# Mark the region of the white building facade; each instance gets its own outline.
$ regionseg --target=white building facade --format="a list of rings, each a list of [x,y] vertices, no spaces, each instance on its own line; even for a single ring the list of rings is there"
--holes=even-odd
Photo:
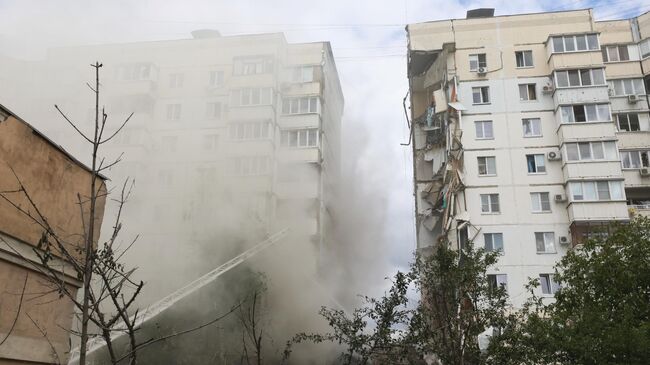
[[[108,172],[116,189],[128,177],[136,179],[134,193],[126,207],[124,220],[132,236],[140,234],[139,244],[132,247],[132,257],[149,257],[150,263],[135,262],[143,279],[150,282],[149,292],[168,292],[194,276],[192,262],[211,262],[201,258],[211,252],[210,246],[259,243],[265,235],[289,227],[293,239],[320,252],[327,244],[331,223],[331,204],[339,178],[341,121],[343,110],[343,95],[329,42],[290,44],[281,33],[233,36],[221,36],[216,30],[194,31],[189,39],[60,48],[49,50],[45,60],[33,62],[3,60],[2,82],[24,85],[23,90],[2,96],[7,103],[45,125],[43,132],[83,158],[89,153],[59,116],[53,113],[52,105],[56,103],[88,131],[94,119],[94,101],[84,83],[94,77],[89,64],[99,59],[104,65],[101,70],[101,99],[109,116],[110,136],[130,113],[135,113],[123,131],[103,146],[107,163],[124,152],[122,162]],[[221,250],[212,267],[242,251],[241,247],[230,252]],[[167,280],[155,280],[160,274],[160,266],[172,273]],[[14,81],[18,74],[24,82]],[[40,85],[40,93],[31,92]]]
[[[527,297],[524,287],[531,277],[541,280],[540,294],[551,298],[557,286],[553,280],[553,266],[567,251],[586,237],[606,233],[612,222],[626,222],[635,214],[644,214],[650,206],[650,183],[647,151],[650,147],[650,120],[646,85],[650,67],[650,13],[624,20],[595,22],[591,10],[570,11],[494,17],[489,11],[466,19],[439,21],[408,25],[409,71],[416,205],[418,250],[448,242],[453,248],[460,248],[470,239],[475,245],[502,252],[499,261],[490,274],[493,283],[506,285],[513,305],[520,306]]]

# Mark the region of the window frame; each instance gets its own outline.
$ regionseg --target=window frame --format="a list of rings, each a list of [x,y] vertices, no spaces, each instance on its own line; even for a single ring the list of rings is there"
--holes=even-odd
[[[498,193],[488,193],[486,194],[480,194],[481,206],[481,214],[501,214],[500,207],[500,198]],[[486,206],[489,210],[483,210]],[[488,201],[483,201],[485,197]]]
[[[525,138],[538,138],[543,137],[541,118],[537,117],[538,118],[522,118],[522,122],[523,136]],[[526,125],[525,127],[526,122],[530,122],[530,126],[531,134],[526,135]],[[537,124],[537,128],[539,132],[539,134],[535,134],[535,124]],[[532,123],[536,121],[538,123]]]
[[[568,184],[568,190],[570,193],[570,203],[579,202],[577,203],[588,202],[617,201],[625,200],[625,194],[622,180],[588,180],[586,181],[570,181]],[[599,192],[599,183],[601,187],[603,182],[606,182],[608,187],[608,199],[601,199]],[[589,193],[593,194],[594,199],[587,199]],[[576,199],[576,196],[580,196],[582,199]],[[575,193],[579,190],[575,188],[579,188],[580,194]],[[618,185],[617,189],[612,186]],[[618,195],[618,199],[614,197]]]
[[[617,113],[613,115],[616,119],[616,123],[617,131],[620,132],[634,132],[641,131],[640,121],[639,117],[639,113]],[[624,115],[626,119],[625,123],[627,124],[628,129],[625,129],[621,128],[621,121],[620,117]],[[634,115],[636,119],[636,127],[639,129],[632,129],[632,123],[630,119],[630,115]]]
[[[629,44],[619,44],[615,45],[601,45],[601,52],[603,56],[603,63],[613,63],[624,62],[635,61],[630,58]],[[617,60],[610,60],[610,50],[616,49],[616,56]],[[624,48],[627,55],[627,59],[621,59],[621,48]]]
[[[540,175],[547,174],[546,161],[545,154],[526,154],[526,163],[528,175]],[[529,162],[529,157],[533,157],[534,169],[536,171],[530,171],[531,166]],[[539,171],[541,166],[543,167],[543,171]],[[540,163],[541,160],[541,165]]]
[[[488,86],[479,86],[475,87],[472,87],[472,101],[473,101],[472,105],[488,105],[491,103],[490,98],[490,87]],[[475,98],[474,97],[477,91],[478,91],[478,95],[480,95],[480,102],[475,102]],[[484,99],[487,98],[487,101]]]
[[[166,104],[166,121],[178,121],[181,119],[182,113],[182,104],[180,103],[168,103],[170,104]]]
[[[591,33],[574,34],[568,35],[556,35],[550,37],[550,41],[552,48],[552,54],[559,53],[569,53],[584,52],[597,51],[601,49],[598,34],[589,32]],[[577,39],[579,37],[583,37],[586,49],[579,49],[579,43]],[[562,39],[562,50],[558,50],[556,47],[556,39]],[[569,44],[566,39],[570,39],[572,50],[567,50],[567,44]],[[596,44],[592,46],[591,41],[595,37]]]
[[[475,126],[476,139],[479,140],[493,140],[494,138],[494,132],[493,121],[491,120],[480,120],[474,122]],[[491,132],[491,136],[487,137],[486,138],[485,133],[487,129],[485,128],[486,124],[490,126],[489,131]],[[480,129],[483,135],[483,136],[479,137],[477,132],[479,131],[478,127],[480,123],[481,127],[481,129]]]
[[[549,192],[530,192],[531,204],[531,209],[532,213],[552,213],[550,194]],[[537,211],[535,208],[536,202],[540,208]],[[545,207],[545,203],[548,209],[544,209]],[[545,197],[546,201],[542,198]]]
[[[487,60],[486,53],[478,53],[474,54],[470,54],[468,55],[469,67],[469,71],[472,72],[478,72],[478,69],[482,67],[487,69]],[[475,62],[477,66],[473,67],[471,64]],[[481,63],[483,63],[483,66],[481,66]],[[483,58],[483,60],[480,59]]]
[[[623,170],[635,170],[643,168],[650,168],[650,150],[620,150],[619,153],[620,154],[621,168]],[[638,166],[632,166],[631,162],[634,162],[632,156],[637,156]],[[630,162],[626,168],[626,160]],[[645,158],[643,157],[645,153]]]
[[[521,83],[523,84],[518,84],[519,92],[519,98],[520,102],[523,101],[537,101],[539,100],[537,96],[538,95],[536,85],[538,84],[534,83]],[[525,90],[526,93],[525,98],[522,95],[522,90]],[[524,87],[524,89],[521,88]]]
[[[483,234],[484,242],[484,247],[487,252],[497,252],[502,253],[504,252],[503,233],[499,232],[491,232],[489,233],[485,233]],[[498,241],[500,241],[500,247],[496,247],[494,243]],[[489,241],[490,243],[490,247],[488,247],[488,237],[490,237]],[[499,239],[495,241],[495,237],[499,237]]]
[[[320,96],[311,95],[309,96],[302,96],[282,97],[281,115],[290,115],[313,114],[319,114],[321,110],[320,107]],[[303,102],[305,102],[307,109],[303,111]],[[313,106],[316,110],[311,110]]]
[[[497,156],[477,156],[478,172],[478,176],[486,177],[490,177],[497,176],[496,157]],[[484,165],[485,173],[481,174],[481,166]],[[490,169],[491,165],[490,165],[489,161],[493,161],[492,166],[492,167],[494,171],[490,171]],[[481,159],[483,159],[483,165],[481,162]]]
[[[557,254],[557,248],[556,241],[555,232],[551,231],[541,231],[537,232],[534,232],[536,252],[538,254]],[[540,250],[540,244],[539,237],[542,237],[543,250]],[[551,236],[550,240],[546,239]]]
[[[520,51],[515,51],[516,68],[519,69],[534,68],[534,60],[532,50],[522,50]],[[530,54],[530,58],[531,64],[529,65],[526,64],[526,54]],[[521,60],[522,66],[519,65],[519,54],[521,54]]]
[[[567,163],[593,161],[616,161],[620,158],[617,153],[618,148],[615,141],[589,141],[587,142],[569,142],[565,143],[565,156]],[[596,152],[593,146],[600,143],[603,154],[603,158],[595,158]],[[589,157],[583,156],[583,149],[580,148],[586,144],[589,144]],[[577,155],[577,159],[571,159],[569,148],[575,146],[575,151]],[[614,156],[608,156],[608,151],[613,151]]]
[[[609,103],[587,103],[585,104],[577,104],[563,105],[559,107],[561,122],[563,124],[586,123],[605,123],[612,122],[611,108]],[[594,105],[597,116],[598,120],[590,120],[588,111],[586,107]],[[579,108],[577,107],[582,107],[583,113],[585,120],[583,121],[576,121],[575,108]],[[604,120],[600,120],[601,108],[602,106],[606,106],[608,110],[608,119]],[[564,120],[567,115],[565,111],[568,107],[570,111],[570,121]]]
[[[283,148],[295,149],[318,148],[320,145],[320,134],[318,128],[299,128],[295,129],[284,129],[280,131],[280,146]],[[312,140],[312,137],[315,137],[315,141]],[[315,130],[315,135],[311,134]],[[295,145],[291,142],[295,140]]]
[[[493,289],[497,289],[499,285],[507,292],[508,290],[508,285],[507,274],[487,274],[487,279],[489,287]]]
[[[624,78],[608,80],[608,86],[610,94],[610,97],[626,97],[632,95],[646,95],[646,90],[644,78],[634,77],[632,78]],[[632,89],[632,93],[628,93],[626,81],[630,82],[629,84],[633,90]],[[616,90],[619,89],[624,92],[620,95]],[[636,90],[639,85],[642,90]],[[617,83],[621,86],[617,87]]]
[[[543,295],[555,295],[560,288],[560,285],[554,281],[554,274],[550,273],[539,273],[540,288]]]
[[[608,81],[606,78],[605,69],[600,67],[595,68],[570,69],[562,70],[557,70],[553,72],[553,78],[555,82],[555,87],[562,89],[586,87],[608,86]],[[570,73],[575,72],[578,78],[578,85],[572,85],[571,80]],[[589,77],[590,83],[585,85],[583,74],[584,71],[589,71]],[[600,74],[598,78],[602,83],[595,84],[597,78],[594,76],[596,70],[599,70]],[[560,85],[560,75],[566,75],[564,79],[566,80],[566,85]]]

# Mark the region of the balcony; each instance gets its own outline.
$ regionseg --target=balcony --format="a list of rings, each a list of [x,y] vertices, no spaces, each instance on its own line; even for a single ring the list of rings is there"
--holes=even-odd
[[[634,218],[636,216],[650,217],[650,204],[635,204],[633,205],[628,205],[628,209],[630,217],[630,218]]]
[[[572,223],[577,222],[595,222],[618,221],[622,221],[629,220],[629,215],[626,202],[624,201],[596,201],[594,202],[571,202],[568,207],[569,218]]]
[[[556,106],[562,105],[573,104],[605,103],[609,101],[608,89],[607,85],[602,85],[600,86],[590,86],[566,88],[556,88],[553,94],[554,101]]]
[[[631,62],[626,62],[606,63],[606,75],[607,79],[629,78],[632,77],[640,77],[643,75],[639,61],[629,61]]]
[[[563,169],[564,176],[566,180],[573,179],[608,178],[620,178],[622,174],[620,161],[581,161],[577,162],[564,164]]]
[[[647,100],[646,95],[637,95],[637,100],[634,102],[630,102],[628,96],[610,96],[610,99],[612,112],[625,111],[644,111],[648,110],[648,104]]]
[[[635,131],[631,132],[617,132],[618,144],[619,149],[632,149],[647,148],[650,144],[650,131]]]
[[[277,155],[280,162],[285,163],[305,162],[310,163],[320,163],[320,151],[318,147],[307,147],[305,148],[284,148],[279,151]]]
[[[614,123],[610,122],[583,122],[581,123],[559,123],[558,134],[560,142],[578,141],[601,140],[604,138],[612,140],[615,135],[616,137],[616,129]],[[559,110],[556,114],[556,118],[560,118]]]
[[[320,113],[307,113],[304,114],[281,115],[278,122],[279,126],[283,129],[306,128],[320,128]]]
[[[588,68],[603,65],[602,53],[601,53],[600,49],[596,50],[580,52],[562,53],[552,53],[548,61],[550,69],[554,70],[572,68],[574,69],[583,67]]]

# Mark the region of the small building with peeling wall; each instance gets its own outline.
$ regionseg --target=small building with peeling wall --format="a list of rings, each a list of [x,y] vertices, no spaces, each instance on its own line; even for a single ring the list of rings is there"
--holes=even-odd
[[[59,237],[65,237],[65,242],[70,245],[69,251],[77,253],[79,261],[83,259],[83,226],[88,227],[88,213],[86,208],[82,216],[77,196],[90,196],[91,174],[89,169],[22,119],[0,105],[0,189],[3,197],[0,201],[0,365],[66,363],[70,346],[69,341],[73,320],[73,303],[66,297],[60,295],[44,276],[43,267],[36,253],[44,228],[18,209],[13,204],[34,214],[34,210],[21,192],[17,192],[22,184],[36,206],[54,229]],[[49,266],[58,273],[71,293],[76,293],[82,284],[69,263],[53,250],[53,258]],[[97,208],[95,220],[95,242],[99,236],[105,201],[105,194],[100,194],[97,200]],[[104,179],[100,177],[100,192],[105,192]]]

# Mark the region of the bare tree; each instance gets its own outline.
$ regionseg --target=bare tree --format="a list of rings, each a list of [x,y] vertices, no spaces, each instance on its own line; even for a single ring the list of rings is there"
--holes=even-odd
[[[77,203],[80,210],[82,225],[81,245],[78,235],[63,235],[52,226],[15,170],[9,166],[19,187],[11,190],[0,191],[0,197],[42,229],[42,235],[37,245],[33,250],[41,264],[32,264],[33,269],[43,276],[51,290],[58,293],[60,299],[65,297],[71,301],[80,318],[80,330],[69,332],[80,337],[78,365],[86,365],[90,338],[101,339],[107,351],[112,364],[118,364],[125,360],[131,365],[136,365],[138,351],[155,343],[196,331],[217,322],[236,311],[242,304],[237,303],[226,313],[194,327],[156,338],[151,338],[138,342],[136,335],[142,318],[134,304],[144,285],[142,281],[135,281],[131,278],[135,269],[128,270],[120,260],[137,240],[137,236],[124,247],[120,247],[118,237],[122,229],[122,215],[123,209],[130,196],[135,181],[127,179],[123,184],[119,196],[111,200],[117,204],[117,213],[108,239],[98,244],[98,233],[96,225],[101,217],[98,207],[99,200],[109,196],[101,177],[103,172],[120,163],[122,154],[110,163],[99,157],[101,146],[112,139],[126,126],[133,114],[129,115],[112,134],[105,136],[108,116],[104,108],[100,108],[100,91],[99,72],[102,64],[97,62],[91,65],[95,70],[95,86],[88,85],[95,95],[95,116],[92,138],[86,134],[55,104],[56,110],[92,148],[90,196],[77,195]],[[73,273],[83,282],[83,290],[80,298],[63,282],[56,258],[62,259],[72,267]],[[122,350],[115,347],[114,338],[120,334],[128,336],[128,347]],[[55,351],[45,329],[32,319],[33,323]],[[27,262],[32,263],[1,237],[2,241]],[[98,329],[94,334],[90,329],[91,324]],[[24,296],[24,287],[18,312]]]

